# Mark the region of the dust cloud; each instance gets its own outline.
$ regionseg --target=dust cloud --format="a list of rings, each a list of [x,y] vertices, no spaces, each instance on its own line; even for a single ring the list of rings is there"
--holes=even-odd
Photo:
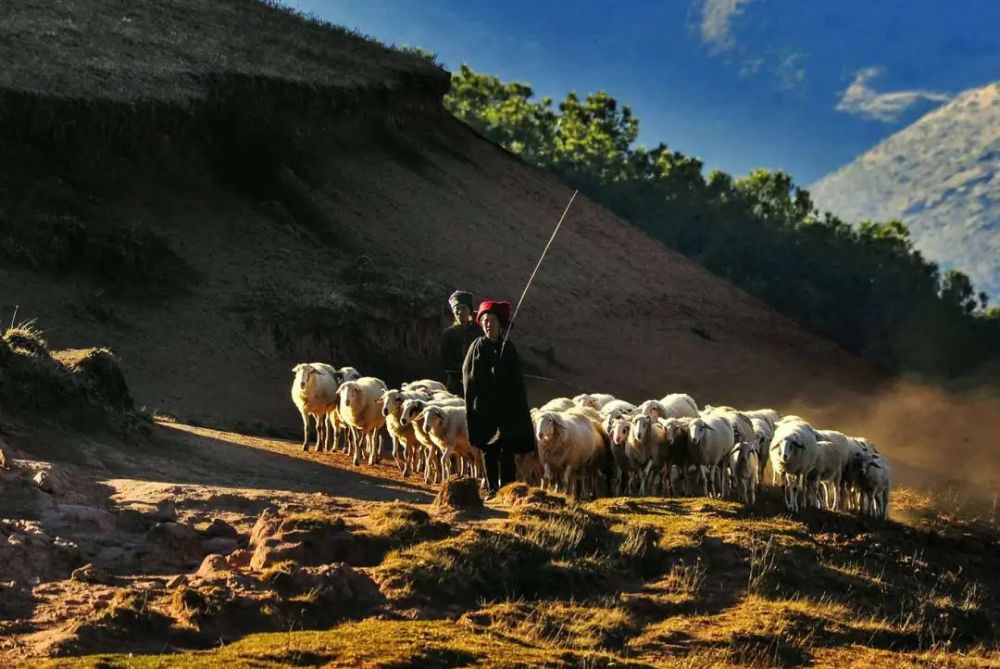
[[[837,429],[850,435],[868,437],[890,459],[896,484],[927,488],[962,486],[970,488],[964,492],[986,499],[994,498],[1000,485],[1000,467],[996,464],[1000,451],[1000,396],[997,392],[973,391],[955,395],[913,381],[897,381],[882,387],[876,394],[833,404],[817,405],[806,400],[792,401],[786,408],[787,412],[800,414],[819,429]]]

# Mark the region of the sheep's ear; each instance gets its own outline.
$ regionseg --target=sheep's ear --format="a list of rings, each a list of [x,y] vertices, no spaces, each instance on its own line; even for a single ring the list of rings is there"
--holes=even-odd
[[[715,431],[715,428],[710,425],[706,423],[704,423],[703,426],[706,430],[711,431]]]

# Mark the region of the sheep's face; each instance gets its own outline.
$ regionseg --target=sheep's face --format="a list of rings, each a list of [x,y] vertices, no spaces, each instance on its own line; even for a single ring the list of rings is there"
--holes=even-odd
[[[634,418],[631,425],[631,434],[637,442],[642,442],[645,440],[650,429],[651,419],[649,416],[642,415]]]
[[[643,409],[643,414],[653,419],[658,419],[663,416],[662,405],[658,402],[646,402]]]
[[[305,365],[300,367],[297,373],[299,380],[299,386],[300,390],[305,390],[311,383],[313,378],[317,373],[316,369],[309,365]]]
[[[423,402],[412,400],[408,400],[403,402],[400,414],[400,426],[405,427],[420,414],[424,407]]]
[[[731,457],[734,468],[741,470],[748,467],[752,458],[756,453],[754,446],[747,442],[739,442],[732,452]]]
[[[430,407],[423,412],[423,431],[427,433],[434,431],[438,431],[444,420],[444,415],[440,408],[436,407]]]
[[[797,459],[805,449],[804,444],[795,437],[786,437],[782,442],[780,448],[781,461],[786,464],[790,463]]]
[[[630,431],[631,423],[623,418],[617,418],[612,423],[609,432],[610,440],[617,445],[622,445],[627,441]]]
[[[383,406],[382,411],[383,416],[388,417],[390,414],[398,416],[402,405],[402,400],[399,391],[391,390],[386,392],[382,395],[381,400]]]
[[[690,423],[689,430],[691,441],[696,444],[702,443],[705,439],[707,435],[707,427],[703,420],[697,419]]]
[[[536,438],[538,442],[546,442],[555,438],[558,426],[556,417],[550,413],[546,413],[539,416],[536,432]]]

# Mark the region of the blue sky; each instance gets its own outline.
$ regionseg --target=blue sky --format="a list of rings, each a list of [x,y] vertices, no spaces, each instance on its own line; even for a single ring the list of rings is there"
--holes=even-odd
[[[812,183],[961,91],[1000,79],[1000,0],[674,0],[648,1],[464,0],[289,0],[288,4],[389,43],[421,47],[434,52],[449,70],[465,62],[475,69],[532,84],[536,93],[560,99],[568,89],[583,93],[605,90],[630,106],[641,120],[640,142],[650,147],[662,141],[672,148],[701,158],[707,164],[741,176],[755,167],[784,168],[803,186]]]

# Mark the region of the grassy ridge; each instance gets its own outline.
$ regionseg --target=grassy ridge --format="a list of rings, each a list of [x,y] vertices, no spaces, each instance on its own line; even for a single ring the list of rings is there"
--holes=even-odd
[[[133,0],[125,4],[114,0],[30,0],[0,3],[0,88],[52,97],[110,100],[127,103],[154,101],[187,103],[210,95],[212,78],[222,74],[278,79],[317,88],[357,89],[371,87],[391,89],[423,81],[447,83],[447,75],[427,60],[382,45],[345,29],[306,18],[276,4],[244,0]]]

